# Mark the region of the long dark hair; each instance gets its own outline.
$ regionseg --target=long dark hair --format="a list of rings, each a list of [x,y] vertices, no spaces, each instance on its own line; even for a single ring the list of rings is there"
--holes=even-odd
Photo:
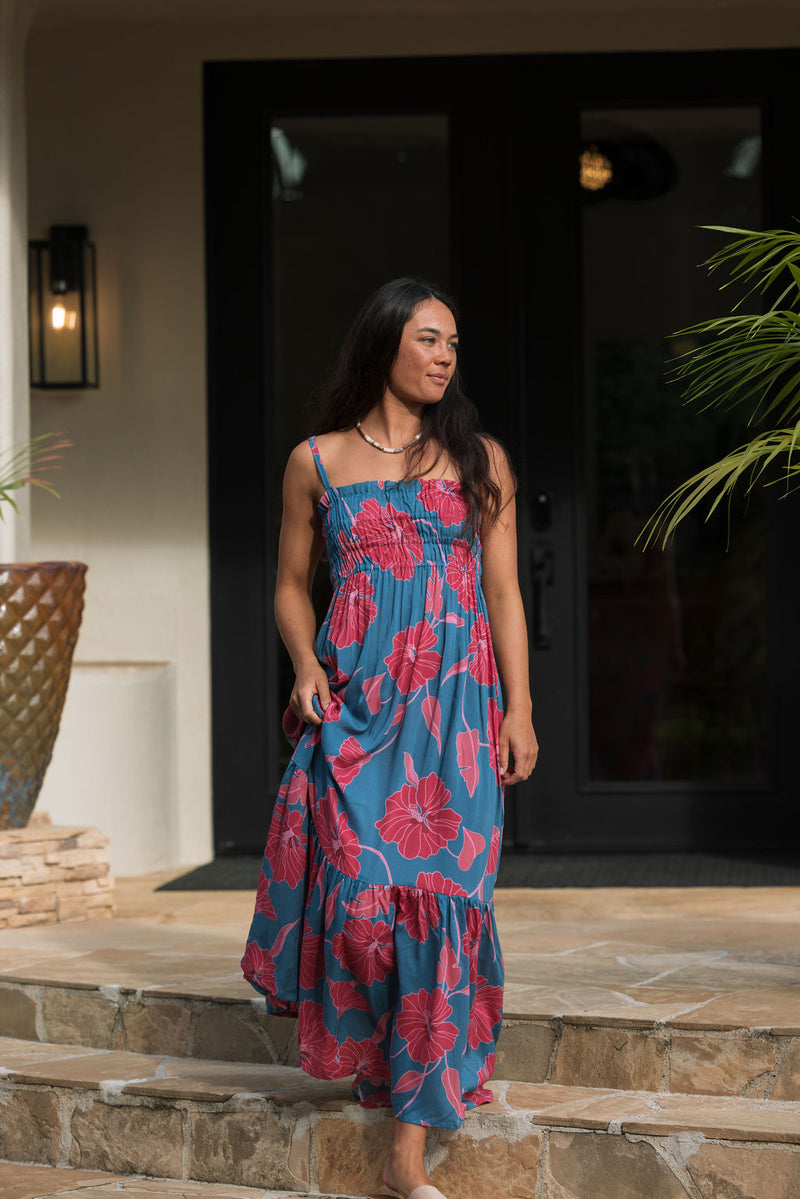
[[[382,400],[397,356],[404,327],[419,304],[433,298],[446,305],[457,321],[457,309],[453,300],[437,288],[418,278],[404,277],[387,282],[368,298],[356,317],[343,343],[333,373],[320,390],[318,406],[313,421],[313,431],[318,434],[352,428]],[[469,511],[469,525],[473,533],[481,522],[492,524],[500,513],[501,489],[492,476],[489,455],[482,437],[483,431],[476,408],[464,393],[457,365],[440,402],[424,406],[422,414],[422,437],[409,452],[408,480],[417,477],[428,446],[434,440],[456,465]]]

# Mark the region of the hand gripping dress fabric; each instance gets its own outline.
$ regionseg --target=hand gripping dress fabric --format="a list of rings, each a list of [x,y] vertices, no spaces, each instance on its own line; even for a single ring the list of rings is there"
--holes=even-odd
[[[325,490],[319,502],[334,592],[315,647],[328,675],[332,697],[321,726],[302,725],[288,708],[283,726],[294,746],[269,829],[254,912],[242,964],[243,972],[274,1014],[297,1015],[300,1064],[309,1075],[329,1079],[354,1076],[353,1093],[364,1107],[391,1106],[394,1116],[419,1125],[458,1128],[467,1109],[493,1099],[485,1084],[492,1073],[502,1013],[503,963],[492,904],[502,834],[503,792],[497,753],[502,701],[481,581],[480,542],[466,531],[467,508],[459,482],[449,480],[375,481],[332,487],[312,437],[311,446]]]

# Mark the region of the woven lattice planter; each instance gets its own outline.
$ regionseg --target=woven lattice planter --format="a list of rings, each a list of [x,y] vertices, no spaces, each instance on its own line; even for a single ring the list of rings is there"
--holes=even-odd
[[[51,757],[64,703],[74,650],[82,617],[86,565],[74,562],[45,562],[29,564],[0,565],[0,828],[25,828],[35,805]]]

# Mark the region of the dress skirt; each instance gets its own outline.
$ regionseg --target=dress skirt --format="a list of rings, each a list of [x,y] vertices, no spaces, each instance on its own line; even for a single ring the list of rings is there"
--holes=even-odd
[[[502,1013],[503,966],[492,901],[502,836],[503,790],[497,755],[502,702],[480,575],[480,540],[469,533],[460,483],[450,480],[372,481],[333,488],[312,437],[311,445],[325,489],[319,504],[335,593],[315,646],[330,679],[331,699],[320,726],[301,725],[289,709],[283,725],[295,748],[280,789],[269,831],[242,968],[245,976],[265,998],[268,1013],[297,1016],[300,1065],[315,1078],[354,1077],[353,1094],[366,1107],[391,1106],[394,1116],[421,1125],[457,1128],[469,1108],[493,1099],[485,1085],[492,1073]]]

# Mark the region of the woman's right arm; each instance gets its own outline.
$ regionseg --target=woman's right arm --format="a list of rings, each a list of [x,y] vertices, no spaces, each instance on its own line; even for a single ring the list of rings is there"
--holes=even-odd
[[[293,450],[286,467],[283,486],[283,513],[280,536],[275,601],[275,615],[279,632],[292,660],[296,679],[289,702],[296,715],[305,722],[318,725],[322,722],[311,703],[316,694],[323,712],[330,701],[327,675],[315,652],[316,619],[311,597],[313,579],[323,548],[320,520],[316,508],[317,473],[310,447],[306,441]]]

